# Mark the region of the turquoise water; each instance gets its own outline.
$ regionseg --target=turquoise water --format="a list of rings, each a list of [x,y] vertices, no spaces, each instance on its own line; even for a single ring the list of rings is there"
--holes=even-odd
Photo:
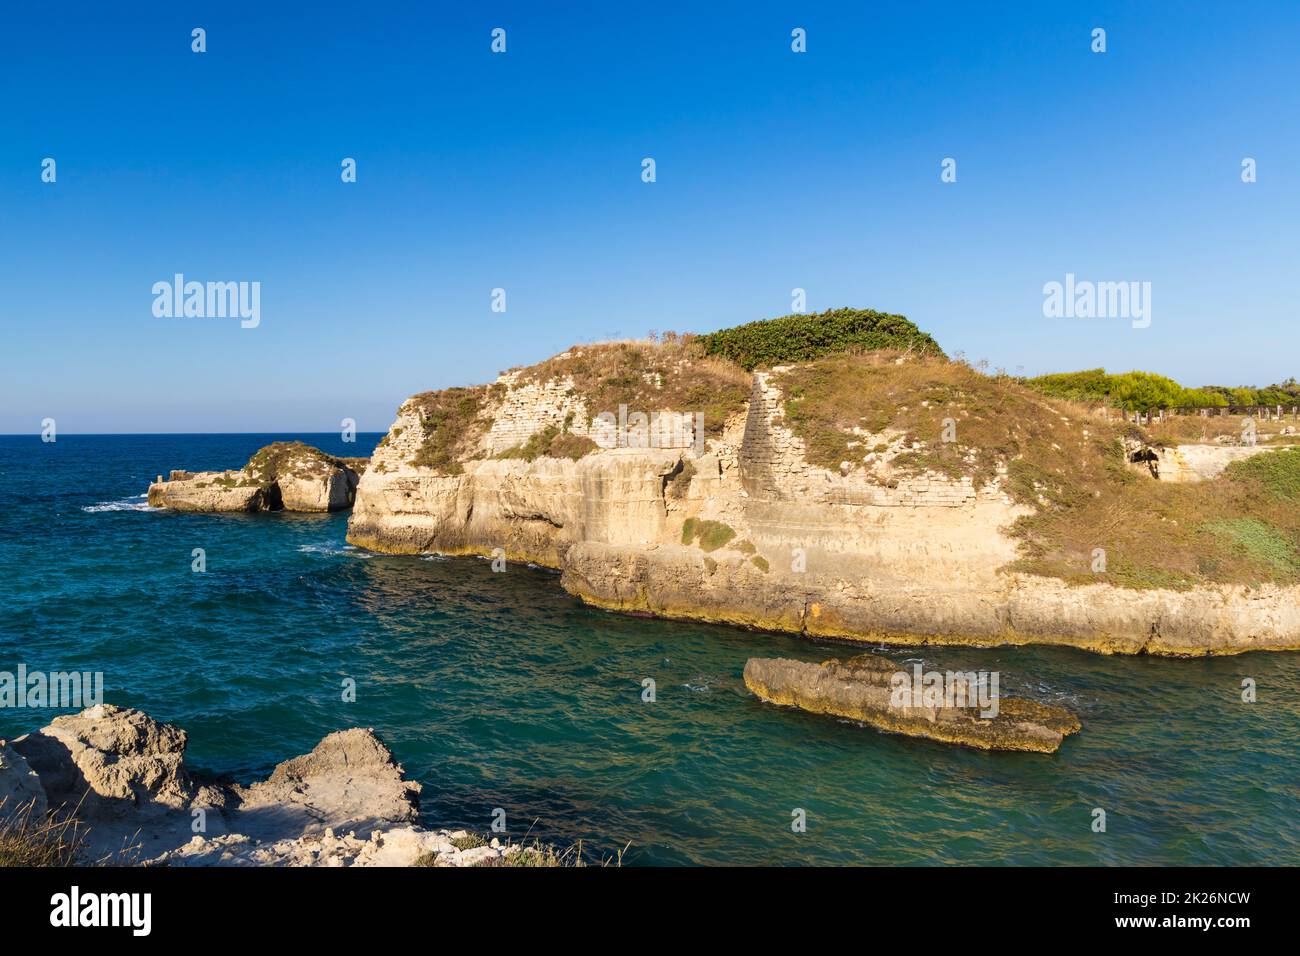
[[[1085,728],[1055,755],[986,754],[881,734],[852,724],[762,705],[745,692],[740,672],[752,654],[820,660],[844,650],[783,636],[619,616],[586,608],[560,590],[557,574],[516,564],[496,575],[483,560],[376,556],[345,546],[346,515],[203,516],[144,511],[146,483],[169,468],[233,468],[269,440],[299,437],[336,454],[366,454],[379,435],[345,446],[336,435],[235,435],[0,438],[0,478],[9,495],[0,515],[0,574],[8,596],[0,616],[0,670],[103,670],[106,702],[138,707],[188,730],[192,766],[246,780],[309,748],[330,731],[356,725],[374,727],[424,789],[421,809],[429,824],[487,830],[494,807],[503,807],[512,836],[583,843],[598,857],[630,844],[630,864],[1300,864],[1300,655],[1257,654],[1210,660],[1111,658],[1063,649],[889,651],[900,661],[922,658],[927,666],[1000,671],[1003,690],[1057,703],[1079,712]],[[0,709],[0,737],[47,724],[53,711]],[[1259,703],[1240,703],[1242,678],[1258,681]],[[807,810],[807,833],[791,833],[792,809]],[[191,572],[192,548],[206,549],[207,572]],[[1095,807],[1107,811],[1107,833],[1090,831]],[[341,701],[341,681],[357,680],[356,703]],[[645,677],[657,681],[657,702],[641,702]]]

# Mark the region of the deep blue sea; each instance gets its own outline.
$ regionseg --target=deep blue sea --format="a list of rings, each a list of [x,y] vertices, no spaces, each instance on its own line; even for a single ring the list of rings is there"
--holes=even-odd
[[[1002,690],[1061,704],[1080,714],[1085,728],[1055,755],[987,754],[910,739],[758,703],[742,686],[742,667],[752,654],[818,660],[847,651],[779,635],[619,616],[585,607],[562,591],[557,574],[516,564],[497,575],[484,560],[372,555],[345,545],[346,515],[186,515],[147,510],[143,494],[151,478],[168,470],[236,467],[271,440],[299,438],[335,454],[368,454],[380,436],[228,435],[0,437],[0,581],[0,671],[102,670],[106,702],[137,707],[188,730],[191,766],[247,780],[314,746],[327,732],[353,726],[374,727],[422,787],[426,823],[487,831],[494,808],[505,808],[510,835],[583,845],[597,858],[629,845],[625,864],[1300,864],[1300,654],[1257,654],[1210,660],[1111,658],[1060,648],[889,650],[900,662],[922,658],[928,667],[1001,671]],[[47,724],[56,711],[0,708],[0,737]],[[1258,684],[1258,703],[1241,702],[1241,681],[1248,676]],[[790,830],[795,808],[807,811],[807,832]],[[1092,832],[1093,808],[1106,810],[1106,833]],[[655,703],[641,701],[646,676],[658,683]],[[206,550],[206,572],[190,570],[195,547]],[[343,679],[356,680],[357,700],[342,702]]]

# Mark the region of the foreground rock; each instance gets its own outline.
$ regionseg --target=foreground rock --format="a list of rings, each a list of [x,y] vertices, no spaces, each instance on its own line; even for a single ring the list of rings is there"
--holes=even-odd
[[[0,823],[20,817],[27,812],[32,816],[41,816],[46,812],[47,806],[46,796],[38,778],[25,759],[4,741],[0,741]]]
[[[341,510],[352,507],[360,475],[365,469],[367,459],[334,457],[300,442],[280,442],[261,448],[241,470],[210,472],[171,471],[168,480],[155,482],[148,488],[148,502],[151,506],[189,512],[238,512],[283,510],[299,512],[321,512]]]
[[[834,660],[815,665],[786,659],[750,659],[743,670],[746,687],[757,696],[770,703],[797,707],[805,711],[859,721],[884,731],[987,750],[1055,752],[1065,737],[1082,729],[1078,718],[1063,709],[1021,699],[998,697],[991,707],[987,694],[978,706],[952,705],[981,699],[971,682],[947,681],[965,688],[942,701],[926,698],[923,688],[912,694],[913,674],[888,659],[866,653],[845,662]]]
[[[534,850],[483,843],[467,834],[422,829],[417,823],[419,784],[406,779],[387,748],[369,730],[351,729],[330,734],[308,754],[280,763],[267,780],[244,786],[201,780],[184,766],[186,735],[180,728],[157,722],[138,710],[106,705],[59,717],[42,730],[0,744],[0,798],[35,807],[33,814],[75,815],[84,841],[81,854],[85,862],[164,863],[168,865],[411,865],[415,863],[449,866],[503,863],[514,854]]]

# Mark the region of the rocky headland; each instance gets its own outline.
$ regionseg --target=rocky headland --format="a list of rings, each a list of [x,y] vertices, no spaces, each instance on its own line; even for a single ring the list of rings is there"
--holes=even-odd
[[[280,763],[267,779],[243,786],[204,778],[185,767],[186,734],[182,729],[156,721],[138,710],[104,704],[72,715],[59,716],[41,730],[0,743],[0,824],[21,814],[32,830],[44,818],[76,820],[64,832],[64,838],[76,844],[76,862],[185,866],[289,865],[294,866],[465,866],[555,862],[555,854],[545,848],[508,845],[463,831],[429,830],[418,825],[419,784],[408,780],[390,752],[370,730],[350,729],[327,735],[310,753]]]
[[[404,402],[358,486],[347,540],[379,552],[494,555],[560,569],[563,588],[601,608],[827,637],[899,644],[1059,644],[1107,653],[1200,655],[1300,648],[1300,572],[1293,474],[1300,474],[1300,453],[1263,434],[1258,449],[1168,440],[947,358],[903,317],[841,310],[686,339],[610,343],[574,348],[537,365],[505,372],[492,384],[421,393]],[[1133,448],[1160,448],[1174,482],[1130,453]]]
[[[148,487],[147,499],[150,506],[186,512],[246,512],[267,511],[322,512],[342,510],[352,507],[360,475],[366,470],[367,460],[363,458],[337,458],[301,442],[278,442],[261,448],[241,469],[210,472],[171,471],[167,480],[159,479]]]
[[[809,712],[857,721],[887,732],[987,750],[1054,753],[1065,737],[1082,729],[1078,718],[1063,709],[1024,699],[1003,697],[979,685],[980,674],[930,674],[937,679],[933,688],[912,685],[912,675],[892,660],[866,653],[843,662],[833,659],[817,665],[785,659],[749,659],[743,673],[747,688],[763,701]]]

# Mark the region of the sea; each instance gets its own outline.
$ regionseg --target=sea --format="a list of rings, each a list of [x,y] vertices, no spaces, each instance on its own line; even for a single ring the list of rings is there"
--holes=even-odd
[[[372,727],[422,788],[421,813],[425,825],[489,832],[498,819],[511,839],[580,846],[584,860],[629,865],[1236,865],[1300,863],[1300,654],[1268,653],[1191,660],[1105,656],[1066,648],[875,648],[906,666],[999,672],[1002,692],[1064,706],[1081,717],[1084,729],[1051,755],[982,752],[878,732],[858,724],[764,704],[746,691],[741,670],[752,655],[813,661],[854,653],[855,648],[779,634],[626,616],[591,608],[565,593],[555,572],[515,562],[499,573],[477,558],[377,555],[346,544],[347,514],[194,515],[150,509],[144,495],[150,481],[171,469],[233,469],[270,441],[299,439],[338,455],[367,455],[380,435],[345,443],[338,434],[227,435],[0,436],[0,583],[0,672],[100,672],[105,702],[137,708],[187,731],[190,767],[238,781],[254,780],[340,728]],[[66,709],[0,707],[0,739],[36,730]]]

